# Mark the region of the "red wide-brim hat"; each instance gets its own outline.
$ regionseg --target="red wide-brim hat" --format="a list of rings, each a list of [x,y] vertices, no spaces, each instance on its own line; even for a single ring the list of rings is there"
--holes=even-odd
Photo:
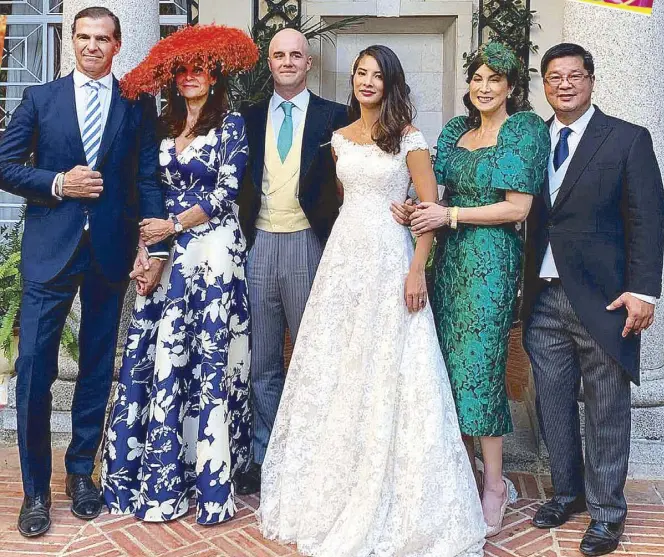
[[[174,78],[174,71],[179,65],[194,64],[201,64],[210,71],[219,65],[223,73],[227,75],[251,69],[258,62],[259,54],[257,46],[248,35],[239,29],[217,25],[196,25],[185,27],[159,41],[150,51],[148,55],[139,65],[124,76],[120,83],[122,94],[129,99],[136,99],[143,93],[155,95],[171,84]]]

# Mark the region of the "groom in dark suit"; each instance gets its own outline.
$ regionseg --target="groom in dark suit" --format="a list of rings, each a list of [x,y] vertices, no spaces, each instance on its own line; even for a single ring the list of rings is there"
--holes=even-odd
[[[260,468],[264,458],[284,385],[284,338],[286,324],[294,343],[323,248],[339,210],[334,164],[330,143],[332,132],[348,124],[348,107],[320,98],[306,89],[306,77],[312,62],[305,36],[294,29],[285,29],[276,34],[270,44],[268,61],[274,81],[274,92],[270,99],[243,111],[250,150],[249,169],[239,198],[241,223],[250,247],[247,270],[252,329],[251,383],[254,420],[253,467],[236,478],[237,491],[243,495],[260,489]]]
[[[57,376],[58,351],[63,328],[76,293],[80,293],[81,309],[79,370],[72,405],[72,440],[66,454],[66,492],[73,499],[72,512],[81,519],[95,518],[102,508],[98,490],[91,478],[112,380],[120,314],[133,260],[136,273],[141,273],[141,289],[151,289],[159,278],[167,246],[151,246],[149,257],[141,249],[136,257],[139,218],[165,218],[163,195],[158,182],[158,148],[155,135],[156,109],[153,98],[133,103],[121,98],[118,84],[111,73],[112,62],[121,45],[121,27],[116,15],[104,8],[87,8],[75,16],[72,32],[77,67],[72,74],[47,84],[28,88],[0,142],[0,188],[27,198],[21,265],[24,287],[20,310],[19,357],[17,363],[17,428],[24,496],[17,529],[27,538],[45,533],[50,526],[51,447],[50,442],[51,387]],[[32,166],[24,165],[32,156]]]
[[[524,305],[525,345],[533,366],[540,426],[549,452],[554,496],[538,510],[532,522],[538,528],[550,528],[562,525],[573,514],[587,509],[592,519],[579,548],[587,556],[601,555],[616,550],[623,530],[627,507],[623,491],[627,475],[630,444],[630,382],[639,384],[640,333],[653,323],[656,298],[660,295],[664,245],[664,197],[661,178],[650,135],[646,129],[606,115],[590,102],[595,79],[592,55],[577,44],[559,44],[548,51],[541,61],[547,99],[556,113],[550,124],[552,145],[547,186],[534,204],[528,223],[528,241]],[[577,399],[582,383],[585,408],[585,462],[583,454]]]

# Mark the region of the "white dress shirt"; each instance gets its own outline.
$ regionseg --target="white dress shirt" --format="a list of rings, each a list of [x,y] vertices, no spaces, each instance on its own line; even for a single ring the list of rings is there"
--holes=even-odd
[[[565,177],[571,161],[592,117],[596,111],[593,105],[578,119],[571,124],[566,126],[556,116],[550,128],[551,148],[548,166],[549,187],[551,206],[554,204]],[[569,155],[562,165],[556,171],[553,164],[555,150],[560,138],[560,131],[566,127],[572,130],[568,138]],[[546,279],[559,278],[559,274],[557,270],[550,242],[546,250],[540,270],[540,278]],[[633,293],[629,293],[642,300],[652,304],[656,302],[656,297]]]
[[[86,86],[92,79],[75,69],[73,73],[73,77],[75,88],[75,96],[77,115],[81,137],[83,133],[87,106],[93,92],[92,88]],[[113,77],[112,72],[96,81],[102,86],[99,89],[99,97],[102,115],[101,122],[101,135],[103,135],[109,113],[112,94]]]
[[[288,101],[293,103],[292,117],[293,121],[293,138],[297,133],[300,125],[304,123],[310,99],[310,94],[309,90],[305,89]],[[278,142],[278,135],[286,115],[280,105],[286,100],[275,91],[270,101],[269,109],[271,112],[272,122],[276,141]]]

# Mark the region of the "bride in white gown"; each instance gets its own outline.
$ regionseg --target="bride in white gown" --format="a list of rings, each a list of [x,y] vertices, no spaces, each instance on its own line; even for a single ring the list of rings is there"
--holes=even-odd
[[[333,135],[332,145],[337,161],[337,175],[344,192],[344,203],[326,246],[300,328],[262,472],[260,519],[264,537],[296,544],[301,554],[319,557],[416,557],[481,556],[486,528],[473,474],[461,439],[447,373],[436,336],[432,313],[426,302],[424,267],[433,238],[423,234],[414,251],[408,229],[397,224],[390,215],[390,201],[404,201],[411,177],[421,200],[435,200],[436,185],[424,136],[411,126],[412,110],[401,64],[395,54],[385,46],[373,46],[361,52],[353,67],[353,98],[351,107],[361,118]]]

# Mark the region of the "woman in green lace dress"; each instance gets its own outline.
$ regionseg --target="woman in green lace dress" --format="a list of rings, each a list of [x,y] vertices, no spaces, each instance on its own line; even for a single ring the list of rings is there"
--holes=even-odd
[[[420,203],[409,218],[414,234],[448,226],[439,237],[432,302],[442,349],[448,368],[461,428],[471,460],[474,466],[474,438],[479,437],[484,460],[483,507],[490,536],[500,531],[508,493],[502,474],[502,435],[513,431],[505,384],[508,337],[513,319],[523,247],[515,225],[527,217],[533,197],[539,193],[544,180],[550,148],[549,132],[543,120],[530,111],[518,87],[519,63],[515,55],[500,43],[489,43],[468,67],[469,92],[464,99],[470,116],[452,118],[439,137],[434,167],[438,183],[444,185],[449,193],[449,207],[428,203]],[[402,206],[394,208],[395,215],[404,217],[409,208]]]

